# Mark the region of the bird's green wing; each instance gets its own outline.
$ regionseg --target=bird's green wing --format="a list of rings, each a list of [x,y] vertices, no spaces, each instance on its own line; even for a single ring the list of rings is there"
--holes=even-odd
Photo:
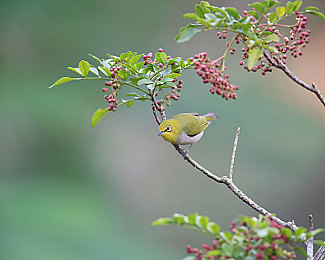
[[[204,130],[205,130],[209,123],[206,119],[202,117],[197,114],[194,115],[190,113],[183,113],[175,116],[174,119],[179,120],[181,124],[182,128],[185,132],[186,134],[190,136],[194,136],[200,133]]]

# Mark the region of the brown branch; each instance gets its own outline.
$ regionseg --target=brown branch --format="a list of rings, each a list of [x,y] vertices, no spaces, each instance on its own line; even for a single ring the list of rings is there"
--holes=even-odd
[[[306,241],[307,253],[307,260],[313,260],[314,258],[314,250],[313,243],[314,239],[313,236],[311,237]],[[315,231],[314,230],[313,217],[310,213],[309,218],[309,232]]]
[[[299,228],[295,225],[294,221],[290,221],[286,222],[276,217],[271,213],[259,205],[245,194],[233,183],[232,179],[226,176],[220,177],[214,174],[202,166],[193,159],[187,154],[184,159],[194,167],[209,178],[217,182],[218,183],[222,183],[226,185],[238,198],[262,215],[267,216],[281,225],[290,228],[293,232]],[[151,96],[154,105],[160,113],[163,122],[166,118],[164,110],[157,108],[159,107],[154,97]],[[184,150],[178,145],[172,144],[179,154],[183,156]],[[235,140],[234,147],[235,145],[237,149],[237,145],[236,138],[238,142],[238,137],[239,133],[237,129],[237,134]],[[235,156],[233,154],[233,161]],[[235,146],[233,150],[235,150]]]
[[[325,107],[325,99],[324,97],[316,85],[317,84],[312,83],[312,86],[309,85],[300,79],[291,71],[290,72],[289,68],[280,60],[276,58],[274,60],[266,50],[264,50],[264,56],[271,64],[273,66],[281,70],[291,79],[299,85],[306,89],[307,90],[314,93]]]
[[[154,116],[158,125],[162,124],[161,123],[159,118],[158,117],[157,111],[155,106],[153,102],[152,104],[152,108]]]

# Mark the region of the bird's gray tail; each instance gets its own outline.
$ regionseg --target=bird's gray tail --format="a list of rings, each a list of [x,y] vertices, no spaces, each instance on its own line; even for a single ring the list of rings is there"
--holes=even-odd
[[[219,119],[220,117],[212,112],[210,112],[202,116],[203,117],[208,121],[210,122],[216,119]]]

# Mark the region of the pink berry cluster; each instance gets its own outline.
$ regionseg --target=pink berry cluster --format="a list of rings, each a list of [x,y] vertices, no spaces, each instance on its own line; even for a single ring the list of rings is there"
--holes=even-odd
[[[229,75],[225,73],[226,68],[218,64],[218,60],[212,62],[207,56],[207,52],[202,52],[194,56],[194,62],[197,75],[198,75],[203,79],[203,83],[208,83],[212,84],[209,90],[211,94],[215,94],[219,95],[227,100],[230,98],[237,99],[237,96],[235,92],[239,87],[233,84],[229,80]]]
[[[165,92],[162,88],[160,91],[164,96],[163,98],[157,101],[157,103],[161,108],[163,111],[165,108],[165,104],[168,106],[172,105],[171,104],[171,100],[173,100],[177,101],[180,97],[180,92],[182,88],[183,81],[176,78],[172,81],[176,84],[176,88],[171,88],[171,89],[170,93],[165,93]],[[158,93],[156,93],[156,96],[158,96]]]
[[[230,227],[229,227],[232,233],[231,243],[231,247],[239,249],[241,250],[236,252],[237,256],[227,250],[223,251],[223,244],[229,244],[229,240],[225,241],[222,236],[218,236],[212,243],[212,245],[202,244],[200,248],[193,248],[188,244],[186,248],[187,254],[191,254],[194,255],[196,260],[211,259],[242,259],[248,256],[254,257],[254,259],[268,259],[272,260],[279,259],[286,259],[288,260],[297,258],[295,252],[290,252],[283,249],[283,245],[287,246],[293,243],[290,236],[285,235],[285,233],[280,231],[286,227],[284,227],[276,222],[265,217],[260,224],[252,225],[248,225],[247,222],[242,220],[232,221]],[[278,232],[274,232],[274,235],[261,235],[267,227],[277,228]],[[213,256],[208,254],[211,250],[217,250],[219,251],[218,255]],[[261,224],[261,228],[257,227]]]
[[[118,102],[116,98],[118,91],[119,90],[121,85],[120,84],[118,75],[118,71],[122,69],[122,66],[118,66],[118,62],[115,63],[116,66],[111,68],[110,69],[111,76],[112,80],[110,81],[105,82],[105,88],[102,88],[102,92],[108,92],[111,94],[105,94],[104,97],[107,101],[109,104],[108,110],[111,111],[115,112],[117,108]]]
[[[286,64],[287,54],[289,53],[295,58],[302,55],[303,53],[302,49],[306,47],[310,40],[310,30],[305,30],[307,24],[308,18],[302,14],[296,11],[296,23],[291,26],[283,26],[290,28],[290,36],[288,37],[284,36],[279,30],[282,26],[281,24],[277,24],[261,23],[260,21],[256,20],[254,16],[246,11],[244,11],[243,16],[239,16],[239,18],[249,17],[253,22],[253,26],[257,26],[256,32],[260,33],[262,39],[267,37],[270,33],[274,34],[282,40],[280,42],[274,41],[270,43],[275,47],[277,51],[269,50],[271,57],[276,59],[280,61],[284,64]],[[256,65],[251,69],[248,68],[247,64],[246,64],[252,47],[248,46],[248,37],[243,34],[237,34],[234,39],[236,44],[242,43],[245,46],[241,49],[242,53],[242,60],[238,63],[243,66],[245,70],[249,71],[256,72],[260,70],[262,75],[267,75],[265,74],[272,71],[272,64],[269,63],[265,57],[261,57]],[[220,39],[226,39],[227,35],[226,30],[221,32],[217,32],[217,37]],[[230,54],[234,54],[236,50],[235,48],[230,48]],[[265,16],[265,20],[269,21],[268,16]]]
[[[273,260],[278,259],[279,256],[284,259],[295,259],[296,257],[295,252],[288,252],[284,250],[280,249],[280,245],[288,243],[289,241],[286,235],[281,233],[273,236],[269,239],[266,237],[260,237],[258,233],[253,229],[248,226],[246,222],[242,222],[238,223],[239,222],[232,221],[230,226],[230,230],[236,235],[240,236],[244,235],[246,239],[245,244],[245,252],[249,254],[252,250],[256,252],[255,257],[257,259],[269,259]],[[269,226],[275,228],[279,230],[284,229],[284,227],[273,220],[271,221],[267,218],[264,220],[269,223]]]
[[[286,37],[284,37],[278,33],[278,35],[282,37],[285,43],[281,44],[276,44],[276,48],[278,49],[279,53],[283,53],[282,58],[286,60],[286,55],[287,51],[290,51],[290,54],[295,58],[302,55],[303,54],[302,49],[303,48],[308,44],[310,40],[309,35],[310,37],[310,30],[305,30],[308,19],[307,17],[302,14],[300,14],[297,10],[296,15],[296,20],[297,20],[296,24],[291,27],[290,30],[290,38]],[[289,46],[289,44],[291,40],[291,44]]]
[[[151,52],[147,54],[142,56],[143,60],[144,60],[145,64],[154,63],[152,64],[157,64],[158,66],[158,67],[162,68],[166,67],[161,63],[159,63],[155,60],[152,60],[152,55],[153,55]],[[158,52],[163,52],[163,50],[164,49],[160,48],[159,47]],[[169,56],[167,56],[167,61],[171,59],[171,57]]]
[[[211,246],[207,244],[203,244],[201,245],[201,249],[197,248],[193,248],[189,245],[186,246],[186,250],[187,254],[194,254],[196,260],[210,259],[220,259],[220,256],[217,256],[214,258],[214,256],[208,256],[206,255],[209,251],[214,250],[216,250],[220,248],[219,242],[217,240],[213,240]],[[227,258],[225,259],[231,259],[229,258],[231,257]]]

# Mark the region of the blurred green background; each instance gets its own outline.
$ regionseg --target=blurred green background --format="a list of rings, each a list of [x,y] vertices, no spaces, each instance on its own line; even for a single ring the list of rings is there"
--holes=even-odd
[[[225,46],[213,33],[201,34],[188,43],[176,44],[173,40],[180,27],[186,25],[188,20],[182,18],[182,14],[193,11],[195,2],[183,0],[94,1],[74,0],[38,1],[2,0],[0,11],[0,207],[0,260],[56,259],[181,259],[185,254],[185,245],[199,246],[203,242],[209,242],[210,238],[192,231],[174,227],[151,227],[150,223],[157,218],[177,212],[187,214],[195,212],[209,216],[226,230],[232,219],[241,214],[256,215],[252,210],[241,202],[226,188],[211,181],[182,160],[170,146],[157,136],[157,129],[149,104],[138,104],[107,115],[94,129],[90,129],[90,118],[94,111],[105,104],[100,89],[104,86],[97,82],[73,82],[51,89],[47,88],[61,76],[74,74],[65,67],[75,66],[90,53],[103,58],[106,53],[117,54],[130,50],[140,52],[153,52],[161,47],[171,56],[189,57],[200,51],[208,51],[209,56],[216,58],[223,53]],[[315,96],[296,85],[277,70],[267,77],[245,72],[237,65],[239,56],[229,58],[227,66],[233,82],[240,85],[237,101],[226,101],[209,94],[208,89],[192,71],[185,72],[181,99],[166,112],[168,116],[183,112],[216,112],[222,118],[208,128],[203,139],[191,149],[191,155],[199,162],[221,176],[228,171],[234,136],[238,125],[242,129],[236,161],[234,177],[236,184],[256,201],[285,220],[295,219],[298,225],[307,225],[308,214],[313,213],[316,227],[325,227],[324,189],[325,177],[325,110]],[[316,81],[324,93],[324,21],[313,17],[309,23],[312,33],[311,42],[302,58],[289,63],[293,71],[308,82]],[[249,1],[211,1],[216,5],[237,6],[241,11]],[[315,5],[324,10],[324,1],[304,1],[304,6]]]

